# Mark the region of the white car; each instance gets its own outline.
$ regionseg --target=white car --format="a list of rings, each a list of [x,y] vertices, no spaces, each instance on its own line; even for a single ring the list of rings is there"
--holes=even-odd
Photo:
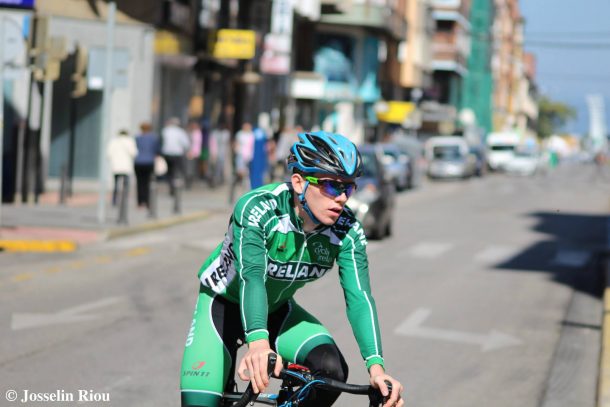
[[[533,175],[539,170],[541,163],[541,157],[538,153],[532,152],[516,152],[513,158],[505,164],[504,168],[507,173],[512,174],[518,175],[529,176]]]

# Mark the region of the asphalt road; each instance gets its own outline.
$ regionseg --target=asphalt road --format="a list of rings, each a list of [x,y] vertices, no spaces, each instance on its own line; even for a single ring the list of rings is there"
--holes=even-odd
[[[434,182],[399,196],[392,238],[368,243],[372,283],[380,317],[388,372],[404,382],[407,405],[422,407],[474,407],[594,406],[601,314],[597,252],[606,247],[609,184],[592,180],[592,168],[566,166],[545,177],[515,178],[500,175],[460,182]],[[48,255],[0,253],[0,406],[24,404],[6,401],[7,390],[15,390],[20,400],[26,389],[36,397],[46,393],[78,399],[78,390],[84,390],[89,398],[108,397],[111,401],[84,405],[123,406],[179,406],[179,374],[181,355],[197,293],[197,269],[225,232],[227,213],[218,213],[207,220],[84,248],[76,253]],[[297,300],[327,325],[350,363],[350,382],[366,382],[366,373],[345,315],[342,295],[335,273],[298,292]],[[336,404],[343,407],[367,404],[347,395]],[[53,405],[77,405],[67,401]]]

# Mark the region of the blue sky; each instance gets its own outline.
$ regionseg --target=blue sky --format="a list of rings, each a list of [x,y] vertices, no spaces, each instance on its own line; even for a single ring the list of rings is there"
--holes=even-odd
[[[578,112],[578,119],[568,124],[565,131],[585,133],[589,126],[588,122],[589,118],[586,102],[586,95],[592,93],[604,94],[606,106],[606,125],[610,128],[608,121],[610,115],[610,0],[520,0],[521,13],[525,18],[525,49],[537,56],[537,81],[540,91],[551,98],[573,106]],[[575,48],[569,44],[581,44]],[[597,44],[603,44],[597,48],[592,48]]]

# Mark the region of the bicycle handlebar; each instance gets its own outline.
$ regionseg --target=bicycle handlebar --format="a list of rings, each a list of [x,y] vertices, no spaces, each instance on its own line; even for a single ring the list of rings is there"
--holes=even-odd
[[[319,380],[324,383],[314,385],[322,389],[337,391],[360,395],[369,395],[370,406],[376,406],[385,404],[389,398],[392,391],[392,385],[389,381],[385,381],[389,391],[388,396],[384,397],[378,389],[374,388],[370,385],[357,385],[345,383],[337,380],[317,376],[313,376],[315,380]],[[250,383],[242,396],[232,407],[244,407],[257,400],[258,394],[253,391],[252,384]],[[273,375],[278,356],[274,353],[268,354],[268,364],[267,368],[269,376],[284,379],[291,377],[290,370],[282,369],[279,377]],[[303,381],[304,385],[309,381]]]

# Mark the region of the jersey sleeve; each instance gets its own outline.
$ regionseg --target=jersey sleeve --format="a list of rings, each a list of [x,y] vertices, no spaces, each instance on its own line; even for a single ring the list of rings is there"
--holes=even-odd
[[[375,302],[371,294],[366,247],[366,242],[361,225],[356,222],[342,240],[342,244],[337,261],[339,268],[340,280],[344,293],[347,315],[362,356],[366,363],[367,370],[373,364],[384,365],[379,325]]]
[[[242,324],[245,334],[245,338],[248,343],[257,340],[270,338],[267,328],[268,302],[265,285],[267,261],[266,254],[264,224],[265,220],[269,216],[261,217],[255,207],[258,201],[255,196],[251,197],[247,195],[237,203],[233,216],[233,239],[236,258],[235,264],[239,279],[239,299]]]

